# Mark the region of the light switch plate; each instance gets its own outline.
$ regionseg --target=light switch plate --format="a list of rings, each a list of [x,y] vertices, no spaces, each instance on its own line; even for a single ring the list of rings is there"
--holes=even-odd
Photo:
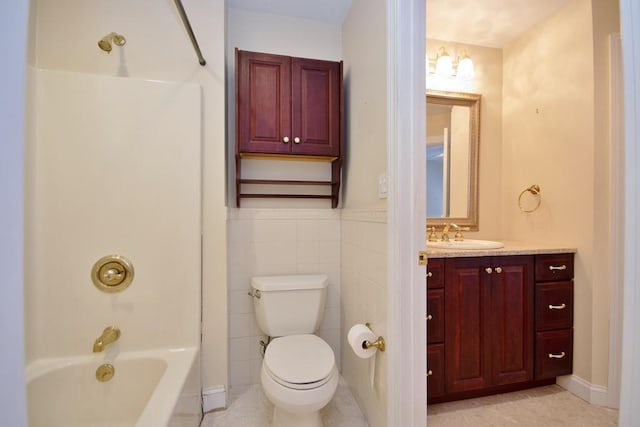
[[[388,174],[384,173],[379,175],[378,182],[378,197],[381,199],[386,199],[388,194],[388,184],[387,175]]]

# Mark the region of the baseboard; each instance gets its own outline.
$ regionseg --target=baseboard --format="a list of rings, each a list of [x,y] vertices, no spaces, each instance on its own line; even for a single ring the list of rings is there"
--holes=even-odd
[[[600,406],[610,406],[610,402],[609,393],[607,387],[592,384],[585,380],[575,375],[568,375],[568,376],[557,377],[557,384],[573,394],[592,404]]]
[[[226,408],[226,391],[223,385],[217,386],[209,387],[203,390],[203,412],[208,412],[217,409]]]

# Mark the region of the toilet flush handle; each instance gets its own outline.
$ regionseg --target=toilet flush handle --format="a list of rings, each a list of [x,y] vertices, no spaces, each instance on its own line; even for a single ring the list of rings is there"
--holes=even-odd
[[[261,298],[261,294],[260,290],[258,290],[252,289],[252,290],[248,292],[248,295],[255,298],[259,299]]]

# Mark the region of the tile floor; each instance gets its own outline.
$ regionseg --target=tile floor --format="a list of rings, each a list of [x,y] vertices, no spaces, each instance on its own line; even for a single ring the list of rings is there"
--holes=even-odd
[[[263,393],[260,384],[251,386],[231,389],[229,395],[229,407],[225,410],[206,413],[200,427],[268,427],[272,416],[273,406]],[[336,393],[330,403],[320,411],[325,427],[369,427],[343,378],[341,377]]]
[[[556,385],[552,385],[512,393],[433,405],[428,406],[428,427],[483,427],[488,426],[561,427],[617,426],[618,410],[591,405]],[[206,414],[200,427],[267,427],[271,419],[272,405],[262,392],[260,384],[231,390],[229,409]],[[343,378],[341,378],[335,397],[321,412],[325,427],[367,427],[368,425]]]
[[[445,426],[449,427],[518,426],[534,427],[577,426],[617,426],[618,411],[589,404],[560,387],[556,385],[551,385],[512,393],[433,405],[428,406],[428,427],[434,427]]]

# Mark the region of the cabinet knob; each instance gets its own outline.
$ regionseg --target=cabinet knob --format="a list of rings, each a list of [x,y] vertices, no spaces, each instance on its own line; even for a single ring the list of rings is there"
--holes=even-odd
[[[433,316],[430,314],[429,313],[426,317],[426,321],[427,319],[428,321],[433,319]]]
[[[286,144],[287,142],[288,144],[290,140],[289,137],[285,136],[282,140],[282,142]]]
[[[561,352],[558,354],[549,353],[548,356],[551,359],[561,359],[565,357],[565,352]]]
[[[427,277],[429,278],[433,276],[432,272],[428,271],[430,272],[427,272]]]
[[[428,370],[426,374],[427,377],[434,375],[433,374],[432,370]]]
[[[493,270],[491,267],[486,267],[488,268],[485,268],[486,273],[491,274],[492,274]]]
[[[502,273],[502,268],[500,267],[496,267],[495,270],[495,272],[499,274]]]
[[[297,144],[298,144],[302,141],[301,140],[299,137],[295,137],[294,139],[294,143]]]

